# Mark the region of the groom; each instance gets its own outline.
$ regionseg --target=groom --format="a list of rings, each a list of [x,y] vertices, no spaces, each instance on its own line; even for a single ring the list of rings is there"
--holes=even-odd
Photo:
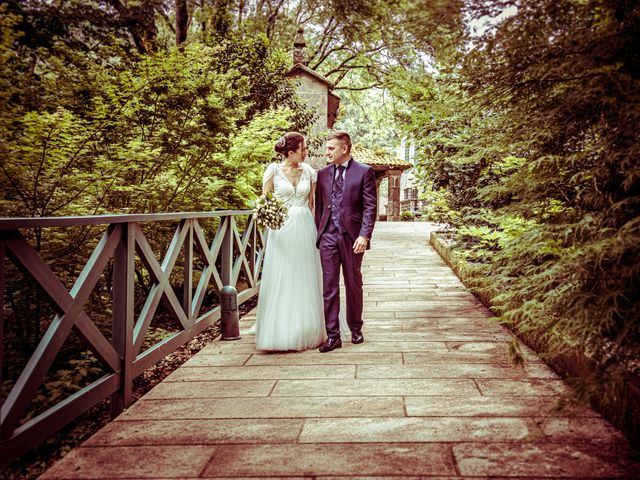
[[[361,331],[363,323],[362,319],[363,299],[361,266],[364,252],[368,248],[377,213],[377,198],[375,176],[372,168],[356,161],[351,156],[351,140],[347,132],[334,132],[328,138],[326,152],[329,165],[319,170],[316,189],[315,219],[318,232],[317,245],[319,249],[323,273],[323,289],[325,322],[328,339],[320,348],[320,352],[328,352],[341,347],[339,320],[340,301],[339,296],[339,276],[341,266],[346,290],[346,316],[353,344],[363,343],[364,339]]]

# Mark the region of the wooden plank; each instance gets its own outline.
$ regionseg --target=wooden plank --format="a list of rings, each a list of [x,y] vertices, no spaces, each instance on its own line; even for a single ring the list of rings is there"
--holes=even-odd
[[[4,262],[6,253],[24,274],[34,279],[58,311],[13,389],[2,406],[0,417],[0,436],[3,453],[0,463],[4,465],[50,435],[104,398],[112,396],[112,414],[116,415],[130,404],[133,378],[150,366],[220,319],[220,307],[215,308],[196,318],[198,311],[192,300],[190,309],[188,294],[192,284],[193,241],[209,264],[203,288],[206,289],[209,279],[213,276],[215,288],[220,289],[223,283],[216,269],[216,258],[224,247],[229,255],[234,253],[227,230],[236,226],[232,215],[250,215],[252,211],[221,211],[215,212],[139,215],[113,215],[86,217],[68,217],[0,219],[2,238],[0,242],[0,294],[4,293]],[[18,425],[51,364],[72,327],[106,367],[114,372],[55,405],[22,426]],[[94,225],[110,223],[109,227],[69,292],[17,229],[40,227]],[[185,330],[149,349],[137,358],[134,349],[134,274],[136,249],[155,282],[139,321],[136,339],[141,341],[160,299],[164,297]],[[82,309],[94,289],[110,258],[114,258],[113,317],[113,346],[103,335]],[[161,266],[136,222],[181,220]],[[169,283],[169,276],[183,247],[185,251],[185,305],[181,305]],[[196,219],[217,217],[223,219],[211,246],[207,243]],[[256,294],[256,287],[241,291],[240,302]],[[256,255],[254,249],[244,254]],[[230,260],[225,267],[229,272],[231,265]],[[0,368],[2,360],[2,350],[0,346]]]
[[[142,214],[122,214],[87,216],[80,216],[41,217],[37,218],[29,217],[0,218],[0,230],[9,230],[51,227],[59,227],[132,223],[138,223],[164,221],[171,221],[198,218],[213,218],[224,217],[233,215],[237,216],[253,214],[251,210],[223,210],[212,212],[190,212],[168,213]]]
[[[134,224],[128,224],[123,230],[120,242],[114,258],[113,315],[113,343],[121,358],[121,384],[117,394],[112,396],[111,410],[112,416],[116,416],[131,404],[132,398],[132,385],[133,377],[131,365],[135,355],[133,349],[132,340],[134,316],[134,276],[135,266],[134,255],[136,240],[136,231],[138,227]]]
[[[15,264],[41,287],[60,311],[53,319],[8,396],[0,413],[0,421],[3,426],[2,434],[6,436],[16,428],[20,420],[28,408],[32,399],[79,315],[87,316],[81,310],[92,289],[83,285],[95,284],[111,254],[108,248],[114,240],[105,235],[80,276],[73,291],[78,297],[74,299],[44,261],[19,232],[13,232],[7,236],[6,245]],[[114,367],[114,359],[104,343],[97,343],[98,347],[91,349],[99,352],[99,356],[110,366]],[[84,322],[78,327],[87,341],[98,339],[101,335],[87,328]],[[94,345],[89,343],[90,348]]]
[[[187,317],[188,324],[190,327],[193,323],[194,317],[192,310],[193,292],[193,245],[194,237],[193,228],[194,220],[191,219],[186,222],[187,233],[183,247],[183,300],[182,307]]]
[[[96,405],[119,388],[121,381],[120,373],[105,376],[80,390],[16,429],[12,437],[3,446],[3,454],[0,458],[0,468],[6,466],[12,458],[16,458],[28,451],[36,444],[41,442],[55,433],[70,422]]]

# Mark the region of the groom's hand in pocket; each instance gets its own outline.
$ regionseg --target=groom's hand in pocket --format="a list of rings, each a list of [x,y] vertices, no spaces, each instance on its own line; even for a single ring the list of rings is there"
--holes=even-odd
[[[357,254],[364,253],[368,244],[368,240],[366,237],[360,236],[355,240],[353,247],[353,251]]]

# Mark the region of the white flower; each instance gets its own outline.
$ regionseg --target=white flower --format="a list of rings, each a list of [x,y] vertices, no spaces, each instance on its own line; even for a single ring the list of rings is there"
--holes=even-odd
[[[284,224],[288,216],[288,211],[284,201],[276,197],[270,192],[269,192],[257,198],[255,202],[253,217],[258,225],[263,228],[278,229]]]

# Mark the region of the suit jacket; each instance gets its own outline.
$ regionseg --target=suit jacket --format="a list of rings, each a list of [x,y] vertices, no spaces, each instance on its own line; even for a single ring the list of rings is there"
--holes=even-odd
[[[375,176],[374,170],[369,166],[351,159],[346,170],[343,188],[343,203],[341,211],[342,224],[353,242],[359,236],[371,238],[377,214],[377,196]],[[315,220],[318,232],[316,244],[319,245],[320,238],[331,220],[331,197],[335,173],[335,166],[331,164],[319,170],[317,180],[315,200]]]

